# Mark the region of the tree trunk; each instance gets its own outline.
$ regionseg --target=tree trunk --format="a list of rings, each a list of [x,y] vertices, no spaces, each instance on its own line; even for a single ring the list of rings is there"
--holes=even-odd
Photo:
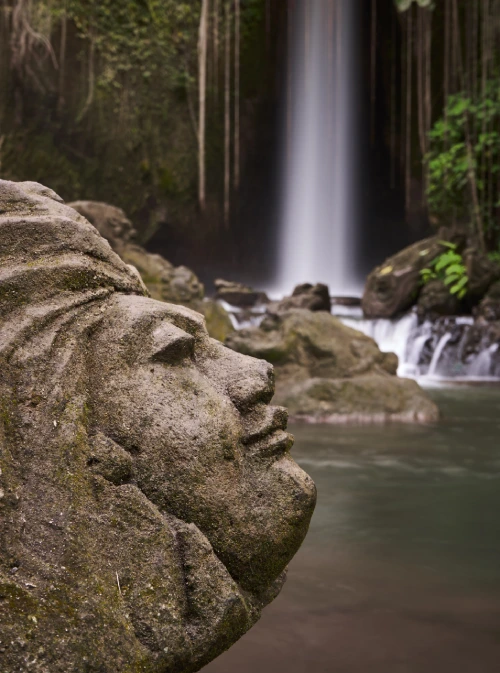
[[[199,205],[202,212],[205,208],[206,202],[206,167],[205,163],[206,133],[206,100],[207,78],[207,60],[209,0],[202,0],[202,4],[199,28],[198,53],[199,59],[199,107],[198,140],[199,186]]]
[[[409,210],[411,198],[411,151],[412,129],[412,55],[413,33],[412,8],[407,12],[407,39],[406,90],[406,182],[406,208]]]
[[[219,0],[214,0],[213,23],[213,50],[214,72],[214,92],[215,100],[218,101],[219,81]]]
[[[64,4],[64,11],[61,23],[61,38],[59,60],[59,75],[58,98],[58,113],[60,114],[64,106],[65,101],[64,98],[65,76],[66,55],[67,41],[67,18],[66,1]]]
[[[231,96],[231,5],[230,0],[226,0],[225,7],[225,16],[226,20],[225,35],[225,67],[224,90],[225,97],[224,152],[224,220],[226,228],[229,228],[230,214],[231,168],[231,116],[230,112]]]
[[[234,106],[234,113],[235,117],[234,124],[234,181],[235,189],[238,190],[240,183],[240,50],[241,28],[241,23],[240,0],[235,0],[235,43],[234,47],[235,55],[235,61]]]
[[[375,140],[375,121],[376,99],[376,85],[377,63],[377,0],[371,0],[372,7],[371,8],[371,87],[371,143],[373,147]]]

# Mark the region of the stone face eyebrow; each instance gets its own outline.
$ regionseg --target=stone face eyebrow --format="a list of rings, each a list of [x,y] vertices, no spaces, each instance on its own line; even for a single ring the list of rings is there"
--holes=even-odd
[[[193,355],[196,341],[195,337],[181,329],[170,323],[164,322],[153,332],[152,350],[151,360],[158,362],[168,363],[172,364],[179,360]]]

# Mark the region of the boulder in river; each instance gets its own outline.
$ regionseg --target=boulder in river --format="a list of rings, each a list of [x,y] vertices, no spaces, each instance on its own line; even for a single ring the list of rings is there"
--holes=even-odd
[[[147,298],[142,283],[89,222],[40,184],[0,182],[0,668],[2,672],[63,673],[194,673],[236,641],[258,619],[262,608],[281,590],[286,566],[305,537],[315,501],[315,485],[290,457],[291,436],[286,433],[286,410],[268,405],[273,395],[273,373],[270,364],[238,354],[209,338],[201,315],[184,307]]]
[[[176,267],[160,255],[151,253],[141,246],[133,242],[135,231],[133,225],[122,210],[104,203],[88,201],[80,201],[69,204],[94,225],[102,236],[107,239],[113,249],[126,263],[134,266],[139,272],[151,296],[157,300],[184,305],[203,314],[206,318],[207,328],[211,336],[222,341],[234,330],[229,316],[223,307],[205,296],[204,287],[194,272],[184,266]]]
[[[490,286],[487,293],[481,302],[478,309],[478,317],[483,318],[483,320],[490,322],[500,321],[500,281],[497,281]]]
[[[500,279],[500,265],[489,259],[488,255],[480,251],[473,241],[467,241],[464,232],[442,229],[438,235],[415,243],[389,258],[381,265],[372,271],[368,276],[362,301],[363,312],[367,318],[393,318],[417,304],[419,317],[432,317],[462,313],[470,313],[478,305],[494,282]],[[449,290],[440,279],[435,279],[424,285],[421,276],[421,270],[429,266],[438,256],[446,252],[448,243],[456,244],[456,250],[461,256],[468,275],[467,295],[460,301],[450,294]]]
[[[457,296],[450,293],[449,289],[442,280],[436,279],[432,280],[422,287],[418,300],[417,307],[417,311],[420,319],[433,319],[440,316],[447,316],[459,314],[461,307],[461,303]]]
[[[362,300],[362,306],[365,316],[371,318],[391,318],[406,311],[417,301],[421,287],[420,271],[428,265],[442,250],[436,236],[418,242],[406,248],[388,259],[370,273],[367,279]]]
[[[337,318],[325,312],[314,312],[303,310],[292,310],[285,313],[267,316],[260,327],[241,330],[230,335],[226,341],[227,345],[238,352],[265,359],[276,367],[276,399],[289,407],[293,418],[313,422],[375,422],[390,421],[413,422],[435,422],[439,417],[438,409],[416,382],[397,377],[398,358],[395,354],[381,352],[374,340],[346,326]]]
[[[283,298],[280,302],[272,302],[268,307],[268,313],[278,313],[293,309],[304,309],[312,311],[325,311],[330,313],[331,309],[331,303],[329,289],[327,285],[319,283],[315,285],[307,283],[296,286],[291,296]]]
[[[269,303],[269,299],[264,292],[255,290],[251,287],[238,282],[228,281],[221,279],[215,280],[216,294],[217,299],[224,301],[233,306],[241,308],[252,308],[256,306]]]

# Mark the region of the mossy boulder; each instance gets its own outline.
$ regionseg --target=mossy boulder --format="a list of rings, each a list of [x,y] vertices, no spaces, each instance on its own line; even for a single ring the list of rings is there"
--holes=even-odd
[[[450,293],[449,289],[442,280],[432,280],[422,287],[417,304],[417,309],[420,319],[424,319],[428,318],[433,319],[440,316],[447,316],[459,314],[461,307],[461,303],[457,296]]]
[[[500,265],[490,259],[487,254],[481,252],[476,241],[467,238],[463,232],[442,228],[438,235],[418,242],[404,249],[373,270],[368,276],[362,300],[362,306],[365,316],[371,318],[393,318],[406,311],[416,304],[421,318],[471,312],[481,301],[493,283],[500,279]],[[435,279],[426,284],[422,283],[421,271],[427,267],[440,255],[446,252],[447,248],[443,241],[455,245],[457,251],[462,257],[468,275],[467,295],[460,301],[450,294],[449,290],[440,279]]]
[[[276,396],[280,403],[287,406],[294,418],[315,422],[378,421],[431,422],[438,420],[439,414],[436,406],[415,381],[397,378],[398,358],[394,353],[382,353],[374,340],[346,326],[337,318],[325,312],[313,312],[305,310],[292,310],[279,315],[267,316],[260,327],[238,331],[227,338],[226,344],[236,351],[264,359],[273,364],[276,372]]]
[[[213,338],[223,341],[234,329],[229,316],[223,307],[206,298],[204,287],[194,272],[185,266],[176,267],[160,255],[148,252],[145,248],[134,243],[135,229],[123,210],[104,203],[88,201],[79,201],[68,204],[91,222],[103,237],[107,239],[113,249],[124,261],[137,269],[152,298],[163,301],[182,305],[202,313],[205,317],[208,331]]]
[[[438,419],[439,411],[416,382],[397,377],[398,359],[395,353],[382,353],[374,340],[345,325],[337,318],[325,312],[314,312],[303,310],[293,310],[279,315],[267,316],[260,327],[242,330],[229,336],[225,343],[236,351],[264,359],[273,364],[276,372],[276,399],[288,408],[293,418],[315,422],[379,422],[383,421],[432,422]]]
[[[415,381],[393,377],[372,376],[368,375],[353,378],[335,379],[314,378],[297,384],[283,391],[283,401],[294,419],[320,423],[356,423],[360,424],[393,422],[412,423],[419,422],[426,423],[438,420],[436,410]]]
[[[284,298],[278,302],[272,302],[267,309],[268,313],[278,313],[294,309],[304,309],[312,311],[322,311],[331,312],[331,302],[329,289],[327,285],[319,283],[315,285],[307,283],[296,286],[291,296]]]
[[[251,308],[259,305],[268,303],[269,299],[265,293],[261,291],[255,290],[250,286],[237,282],[220,279],[215,279],[216,294],[216,298],[226,302],[231,305],[243,308]]]
[[[362,300],[363,311],[366,316],[372,318],[392,318],[407,310],[417,301],[421,287],[420,271],[428,265],[442,250],[436,236],[418,242],[406,248],[395,255],[387,259],[370,273],[367,279]]]
[[[478,312],[478,316],[489,322],[493,322],[500,321],[500,280],[492,284],[479,306]]]

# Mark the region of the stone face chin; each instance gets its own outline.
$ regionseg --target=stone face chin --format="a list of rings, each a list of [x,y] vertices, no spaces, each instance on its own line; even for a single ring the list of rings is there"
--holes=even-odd
[[[229,350],[208,336],[202,316],[191,310],[147,298],[139,278],[87,221],[40,184],[0,182],[0,672],[29,671],[37,673],[193,673],[234,643],[259,618],[262,607],[276,596],[283,583],[286,566],[303,541],[315,503],[315,485],[288,455],[292,440],[286,432],[286,410],[269,406],[274,390],[272,366]]]

